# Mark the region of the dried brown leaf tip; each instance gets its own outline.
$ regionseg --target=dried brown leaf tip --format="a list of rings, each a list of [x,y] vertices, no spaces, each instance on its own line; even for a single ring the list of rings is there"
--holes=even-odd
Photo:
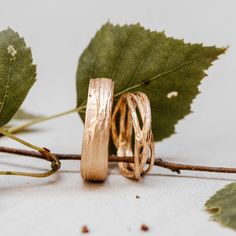
[[[89,233],[90,232],[88,227],[85,225],[81,228],[81,232],[84,233]]]
[[[142,231],[146,232],[149,231],[149,227],[147,225],[143,224],[142,223],[140,230],[141,228],[141,232]]]

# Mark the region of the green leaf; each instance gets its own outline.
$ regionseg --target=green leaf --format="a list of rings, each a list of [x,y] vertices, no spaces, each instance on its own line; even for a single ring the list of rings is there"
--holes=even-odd
[[[213,219],[214,220],[220,223],[224,226],[229,227],[235,230],[236,230],[236,183],[232,183],[232,184],[227,185],[222,189],[220,190],[213,196],[207,201],[205,205],[207,209],[211,214]]]
[[[6,124],[14,115],[21,105],[29,91],[31,87],[35,81],[36,73],[36,66],[32,64],[32,57],[30,48],[27,48],[23,38],[22,38],[15,32],[9,28],[0,32],[0,127]]]
[[[138,24],[133,25],[117,26],[107,23],[100,29],[85,50],[80,58],[77,73],[77,105],[81,106],[86,104],[89,80],[92,78],[97,78],[104,77],[113,79],[115,83],[115,104],[120,94],[130,91],[141,91],[146,93],[151,101],[152,113],[152,125],[155,141],[159,141],[175,133],[175,126],[177,122],[191,112],[191,104],[193,100],[199,92],[198,87],[201,80],[206,76],[204,72],[218,56],[224,52],[226,48],[206,47],[200,44],[187,44],[180,40],[173,39],[165,36],[164,32],[153,32],[145,29]],[[84,112],[80,112],[80,115],[84,121]]]

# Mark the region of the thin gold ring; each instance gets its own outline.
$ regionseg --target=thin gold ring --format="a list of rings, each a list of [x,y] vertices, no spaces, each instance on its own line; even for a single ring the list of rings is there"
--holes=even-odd
[[[154,164],[155,157],[155,153],[153,136],[151,126],[151,112],[150,103],[148,98],[145,93],[139,92],[134,93],[127,93],[122,95],[119,100],[114,110],[112,117],[112,124],[111,128],[113,141],[117,149],[117,156],[134,156],[134,163],[126,163],[120,162],[119,167],[122,174],[126,177],[138,180],[144,175],[148,173],[152,168]],[[133,130],[134,132],[134,149],[132,144]],[[146,169],[147,160],[150,160],[148,167]],[[117,122],[119,118],[119,127],[117,127]]]

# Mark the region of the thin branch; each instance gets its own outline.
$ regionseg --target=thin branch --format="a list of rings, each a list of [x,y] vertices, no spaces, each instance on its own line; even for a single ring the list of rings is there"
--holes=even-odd
[[[236,173],[236,168],[215,167],[203,166],[194,165],[182,164],[178,164],[164,161],[160,158],[156,158],[155,161],[154,165],[157,166],[161,167],[166,168],[172,171],[180,174],[180,170],[193,171],[216,172],[225,173]],[[6,147],[0,147],[0,152],[10,153],[15,154],[39,158],[45,160],[45,157],[43,156],[39,153],[38,152],[25,150]],[[60,160],[81,160],[81,155],[73,154],[64,154],[52,153]],[[133,157],[118,157],[114,155],[110,155],[112,156],[109,156],[109,162],[120,162],[133,163],[134,160]]]

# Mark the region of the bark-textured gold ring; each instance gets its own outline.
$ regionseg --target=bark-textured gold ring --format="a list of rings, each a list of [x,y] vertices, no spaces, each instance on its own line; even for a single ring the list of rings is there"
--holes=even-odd
[[[155,156],[154,143],[153,136],[151,128],[151,112],[150,103],[148,98],[145,94],[140,92],[134,93],[128,93],[121,95],[121,96],[114,110],[112,117],[112,124],[111,128],[113,141],[117,149],[117,156],[134,156],[134,163],[126,163],[120,162],[119,167],[122,174],[127,177],[138,180],[142,176],[150,171],[154,164]],[[145,168],[148,159],[149,161],[148,167]],[[134,130],[134,140],[132,140],[133,134],[132,134]]]
[[[91,79],[89,85],[88,96],[85,119],[85,126],[84,130],[82,147],[81,164],[81,174],[84,179],[90,181],[104,181],[108,173],[108,149],[110,133],[111,118],[113,98],[114,84],[111,79],[102,78],[100,79]]]

